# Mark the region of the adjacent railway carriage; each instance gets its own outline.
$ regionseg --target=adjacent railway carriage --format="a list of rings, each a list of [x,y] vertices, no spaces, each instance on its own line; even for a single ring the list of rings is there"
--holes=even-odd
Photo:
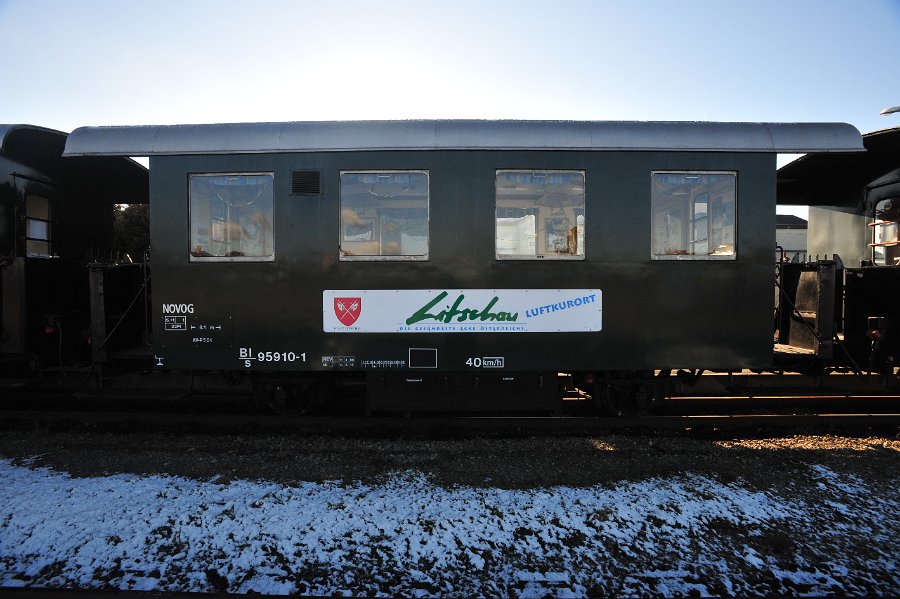
[[[859,132],[845,124],[456,121],[399,121],[81,128],[68,137],[66,156],[149,156],[155,365],[158,369],[239,371],[252,374],[272,393],[302,400],[325,381],[366,380],[372,409],[449,409],[552,408],[558,400],[557,372],[571,373],[598,396],[642,402],[661,392],[653,370],[770,368],[772,364],[772,260],[775,230],[776,153],[783,152],[850,152],[863,150]]]
[[[867,152],[853,155],[807,155],[783,167],[778,174],[778,196],[781,203],[810,204],[809,254],[813,263],[787,265],[783,270],[785,297],[784,307],[795,303],[807,316],[801,318],[791,309],[781,309],[781,339],[806,348],[817,360],[808,363],[820,370],[836,363],[850,365],[855,369],[882,373],[890,380],[900,359],[900,182],[900,127],[867,133],[862,137]],[[818,306],[833,306],[828,313]],[[838,347],[833,347],[833,338],[839,341]]]
[[[91,350],[86,346],[91,319],[88,282],[83,269],[87,263],[107,262],[113,245],[112,215],[114,203],[146,203],[148,176],[146,168],[126,158],[61,158],[67,135],[59,131],[23,124],[0,125],[0,374],[14,376],[72,361]]]

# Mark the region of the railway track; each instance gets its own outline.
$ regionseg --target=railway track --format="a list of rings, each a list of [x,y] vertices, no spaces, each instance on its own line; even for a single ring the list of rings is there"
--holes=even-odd
[[[879,427],[886,430],[900,428],[900,395],[837,395],[681,396],[657,402],[651,414],[639,417],[608,417],[589,414],[582,402],[566,402],[573,410],[567,415],[518,414],[514,415],[460,415],[443,413],[358,415],[358,403],[337,401],[329,408],[310,415],[287,416],[274,414],[247,395],[231,395],[151,391],[145,392],[105,390],[74,393],[70,391],[9,391],[0,402],[0,428],[15,429],[42,427],[57,429],[178,430],[220,432],[257,432],[280,431],[304,433],[430,434],[461,435],[472,433],[521,434],[590,434],[616,430],[688,430],[736,429],[813,430]]]
[[[316,416],[293,418],[262,414],[217,414],[102,411],[42,410],[0,410],[0,428],[12,429],[45,428],[56,430],[181,431],[219,433],[252,432],[292,432],[306,434],[342,434],[389,435],[408,434],[449,437],[477,434],[520,435],[530,434],[559,435],[600,434],[613,431],[741,430],[816,431],[859,429],[900,430],[900,410],[878,412],[754,413],[671,415],[657,415],[638,417],[552,416],[458,416],[436,415],[350,417],[346,416]]]

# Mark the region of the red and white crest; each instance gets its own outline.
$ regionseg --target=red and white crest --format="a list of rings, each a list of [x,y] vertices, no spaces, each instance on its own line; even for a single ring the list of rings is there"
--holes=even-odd
[[[361,310],[361,297],[353,298],[334,298],[334,312],[338,320],[345,326],[350,326],[354,324],[360,316]]]

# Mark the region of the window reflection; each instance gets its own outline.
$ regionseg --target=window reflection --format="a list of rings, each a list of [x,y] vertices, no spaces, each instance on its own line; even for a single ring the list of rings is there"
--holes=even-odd
[[[877,202],[875,209],[875,219],[872,224],[873,232],[873,260],[875,264],[883,266],[890,265],[900,265],[900,230],[897,229],[900,222],[900,198],[892,198]]]
[[[652,172],[651,206],[652,214],[652,258],[657,259],[735,258],[735,212],[736,174],[730,173]]]
[[[405,259],[423,260],[428,258],[429,188],[429,177],[426,171],[385,171],[381,172],[342,172],[340,176],[341,227],[340,236],[340,260],[362,259],[377,260]]]
[[[273,231],[273,174],[234,174],[190,175],[190,204],[191,226],[190,257],[192,261],[201,261],[205,259],[254,260],[274,260]]]
[[[555,171],[497,170],[495,183],[496,205],[495,239],[497,259],[562,258],[584,258],[585,220],[585,177],[583,171]]]

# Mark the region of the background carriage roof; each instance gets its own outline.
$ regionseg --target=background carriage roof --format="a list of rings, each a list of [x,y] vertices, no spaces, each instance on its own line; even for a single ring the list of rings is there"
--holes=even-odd
[[[862,137],[866,152],[852,155],[810,155],[804,156],[782,167],[778,172],[778,203],[800,205],[854,205],[858,203],[866,186],[884,180],[884,182],[900,180],[900,126],[867,133]]]
[[[864,150],[859,130],[846,123],[759,123],[471,120],[404,120],[400,121],[340,121],[147,126],[81,127],[71,133],[66,143],[65,156],[134,156],[374,150],[477,150],[690,151],[791,153],[820,152],[851,152]]]
[[[99,157],[61,158],[67,137],[64,132],[26,124],[0,124],[0,155],[33,168],[51,178],[57,183],[62,184],[85,191],[84,197],[97,202],[132,203],[148,203],[148,171],[144,166],[126,157]]]

